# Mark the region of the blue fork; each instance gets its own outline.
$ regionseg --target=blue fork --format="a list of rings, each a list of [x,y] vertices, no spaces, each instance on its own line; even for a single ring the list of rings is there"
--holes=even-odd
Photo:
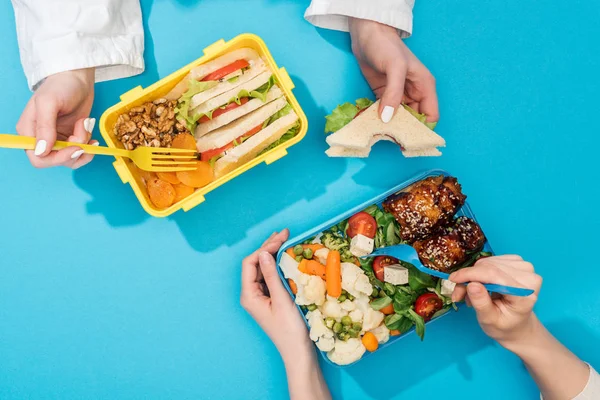
[[[391,246],[375,250],[374,252],[361,258],[369,258],[377,256],[389,256],[411,264],[417,268],[421,272],[443,279],[448,279],[449,274],[431,269],[424,266],[420,260],[417,252],[411,245],[400,244],[399,245]],[[531,295],[535,292],[530,289],[513,287],[509,286],[494,284],[484,284],[484,286],[488,291],[506,295],[518,296],[522,297]]]

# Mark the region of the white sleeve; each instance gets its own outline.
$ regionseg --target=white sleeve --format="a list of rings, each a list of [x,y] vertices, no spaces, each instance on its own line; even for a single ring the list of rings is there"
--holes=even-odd
[[[582,391],[575,397],[571,400],[595,400],[600,399],[600,376],[596,370],[589,364],[590,372],[588,381],[586,385]],[[544,400],[543,396],[541,394],[539,399]]]
[[[348,17],[360,18],[379,22],[394,27],[399,30],[402,38],[410,37],[412,30],[412,11],[414,4],[414,0],[313,0],[306,11],[305,17],[309,22],[318,27],[342,31],[348,31]]]
[[[591,400],[600,399],[600,375],[595,371],[593,367],[590,366],[590,374],[588,382],[586,386],[580,394],[576,396],[573,400]]]
[[[30,88],[34,88],[49,75],[64,71],[83,68],[96,67],[96,82],[131,76],[142,72],[144,68],[143,54],[144,48],[143,28],[139,0],[12,0],[16,22],[21,61]]]

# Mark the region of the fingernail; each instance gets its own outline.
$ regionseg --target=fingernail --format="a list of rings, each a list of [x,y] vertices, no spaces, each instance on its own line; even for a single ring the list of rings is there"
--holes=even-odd
[[[79,150],[75,152],[71,155],[71,159],[76,159],[80,157],[84,152],[84,150]]]
[[[44,140],[39,140],[36,145],[34,152],[35,156],[39,156],[45,152],[47,147],[47,142]]]
[[[95,146],[99,146],[99,142],[96,142],[91,145]]]
[[[394,112],[394,108],[390,106],[385,106],[381,115],[381,118],[384,123],[387,123],[391,121]]]
[[[95,125],[96,119],[94,118],[86,118],[83,123],[84,124],[84,128],[87,132],[91,134]]]

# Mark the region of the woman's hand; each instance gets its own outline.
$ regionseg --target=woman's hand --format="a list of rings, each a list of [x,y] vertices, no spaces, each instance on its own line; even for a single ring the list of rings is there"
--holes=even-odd
[[[83,150],[75,146],[57,151],[51,150],[56,140],[60,140],[83,144],[98,144],[98,141],[90,141],[92,131],[96,120],[89,117],[94,95],[94,68],[58,73],[47,77],[33,95],[27,104],[17,124],[16,130],[19,135],[35,137],[37,141],[35,150],[26,152],[32,165],[37,168],[43,168],[62,165],[74,169],[78,168],[92,161],[93,155],[83,154]]]
[[[401,104],[405,103],[416,111],[427,115],[427,122],[437,122],[439,118],[438,102],[434,77],[429,71],[414,55],[403,42],[395,28],[369,20],[350,18],[349,25],[352,42],[352,48],[363,74],[377,97],[381,99],[379,114],[385,123],[390,121],[394,112]]]
[[[242,264],[242,281],[241,304],[256,321],[274,343],[286,363],[296,359],[303,353],[308,351],[314,352],[307,330],[306,326],[291,297],[284,287],[277,272],[276,263],[273,256],[287,239],[289,235],[289,231],[285,230],[279,233],[275,233],[255,252],[246,258]]]
[[[273,256],[287,239],[289,235],[287,229],[279,233],[275,233],[255,252],[246,258],[242,264],[242,281],[241,304],[250,314],[266,333],[276,346],[284,362],[287,374],[289,392],[291,400],[327,400],[331,397],[317,360],[313,344],[309,337],[306,326],[291,297],[284,287],[277,272],[276,262]]]
[[[533,308],[537,300],[539,291],[542,283],[542,278],[534,272],[533,265],[516,255],[506,255],[481,259],[472,268],[465,268],[451,274],[449,278],[452,282],[461,283],[470,282],[467,287],[458,284],[452,296],[452,301],[459,301],[466,297],[467,304],[475,309],[479,323],[486,334],[497,341],[504,347],[510,348],[523,340],[537,328],[538,322],[533,313]],[[500,284],[528,288],[535,291],[532,295],[524,297],[508,296],[491,297],[482,284],[483,283]]]

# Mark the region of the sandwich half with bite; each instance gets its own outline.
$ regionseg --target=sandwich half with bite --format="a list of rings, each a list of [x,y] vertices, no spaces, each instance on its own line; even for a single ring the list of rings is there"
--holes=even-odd
[[[330,147],[325,153],[331,157],[354,157],[365,158],[369,156],[372,146],[382,140],[390,141],[399,145],[405,157],[440,156],[441,154],[437,147],[445,147],[445,140],[433,131],[435,124],[426,122],[426,116],[416,112],[406,105],[397,109],[391,121],[386,124],[382,122],[378,114],[379,101],[374,103],[368,99],[358,99],[355,104],[346,103],[336,108],[331,115],[326,117],[327,121],[325,128],[326,133],[332,133],[326,140]]]

